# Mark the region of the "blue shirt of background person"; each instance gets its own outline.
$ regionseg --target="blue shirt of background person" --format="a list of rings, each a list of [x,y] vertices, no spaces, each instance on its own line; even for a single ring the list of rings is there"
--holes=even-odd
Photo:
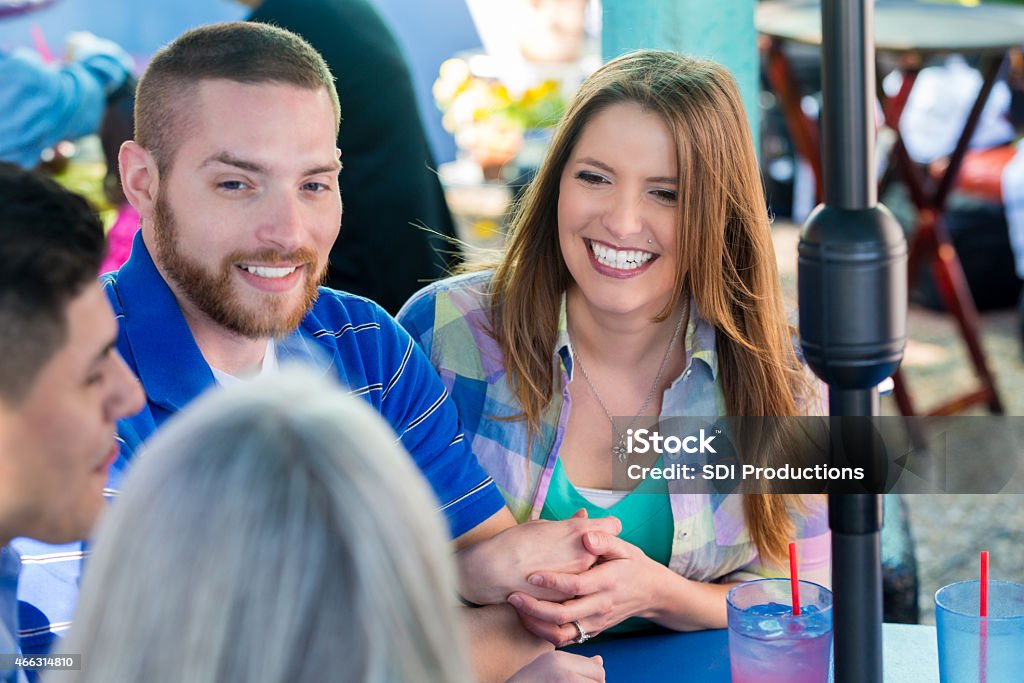
[[[116,44],[84,32],[72,34],[68,41],[69,62],[64,64],[48,64],[36,53],[26,49],[0,50],[0,113],[0,160],[15,163],[25,168],[35,168],[42,151],[64,139],[73,139],[95,132],[98,128],[105,110],[107,97],[118,89],[131,73],[132,61],[129,55]]]

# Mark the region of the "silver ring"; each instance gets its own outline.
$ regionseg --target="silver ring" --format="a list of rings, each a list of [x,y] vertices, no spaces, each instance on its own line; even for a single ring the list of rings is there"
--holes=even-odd
[[[578,621],[573,620],[572,623],[575,627],[577,631],[578,635],[574,642],[576,644],[580,644],[584,643],[592,637],[583,629],[583,628]]]

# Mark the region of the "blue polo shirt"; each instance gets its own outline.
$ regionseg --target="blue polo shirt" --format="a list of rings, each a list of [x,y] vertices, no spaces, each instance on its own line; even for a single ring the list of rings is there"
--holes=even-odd
[[[299,361],[331,374],[354,393],[370,403],[390,424],[434,490],[453,536],[460,536],[497,512],[505,503],[490,477],[481,469],[465,441],[454,404],[432,366],[406,332],[383,309],[367,299],[321,287],[318,300],[294,333],[276,342],[279,363]],[[216,383],[172,293],[155,266],[139,232],[135,237],[130,258],[120,270],[101,278],[119,324],[118,350],[144,386],[147,402],[140,413],[118,423],[121,453],[111,471],[107,494],[114,496],[137,448],[170,417]],[[68,628],[76,601],[84,544],[54,547],[18,538],[14,544],[23,558],[19,592],[20,634],[25,653],[47,651],[55,633]]]

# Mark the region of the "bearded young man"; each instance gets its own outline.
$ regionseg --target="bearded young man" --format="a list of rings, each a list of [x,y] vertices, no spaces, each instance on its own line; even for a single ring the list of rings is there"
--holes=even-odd
[[[279,362],[297,360],[333,374],[382,414],[434,489],[456,543],[463,598],[489,607],[467,610],[477,673],[482,680],[500,680],[551,647],[526,633],[504,599],[517,589],[554,599],[569,597],[531,586],[526,578],[541,569],[581,572],[598,559],[584,548],[580,537],[589,532],[618,533],[617,519],[576,519],[516,526],[498,491],[468,450],[453,403],[423,353],[383,309],[363,298],[319,287],[343,215],[338,183],[341,154],[335,145],[341,115],[331,74],[318,53],[298,36],[277,27],[244,22],[209,26],[187,32],[156,54],[140,80],[136,96],[135,139],[122,145],[119,161],[124,194],[142,218],[127,264],[101,280],[120,324],[117,348],[141,380],[148,401],[140,414],[119,424],[127,465],[137,447],[169,418],[210,387],[272,371]],[[44,609],[33,635],[49,636],[53,626],[69,619],[71,604]],[[52,562],[38,566],[38,577],[21,599],[45,601]],[[49,643],[31,643],[35,651]]]

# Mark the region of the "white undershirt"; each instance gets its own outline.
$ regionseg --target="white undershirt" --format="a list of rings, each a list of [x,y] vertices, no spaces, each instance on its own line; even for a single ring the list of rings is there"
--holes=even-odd
[[[226,387],[248,381],[260,376],[274,372],[278,366],[275,341],[270,338],[259,372],[253,374],[240,377],[211,367],[215,379],[221,387]]]
[[[628,491],[619,491],[604,489],[581,487],[577,486],[576,489],[581,496],[593,505],[607,509],[624,499],[630,492]]]

